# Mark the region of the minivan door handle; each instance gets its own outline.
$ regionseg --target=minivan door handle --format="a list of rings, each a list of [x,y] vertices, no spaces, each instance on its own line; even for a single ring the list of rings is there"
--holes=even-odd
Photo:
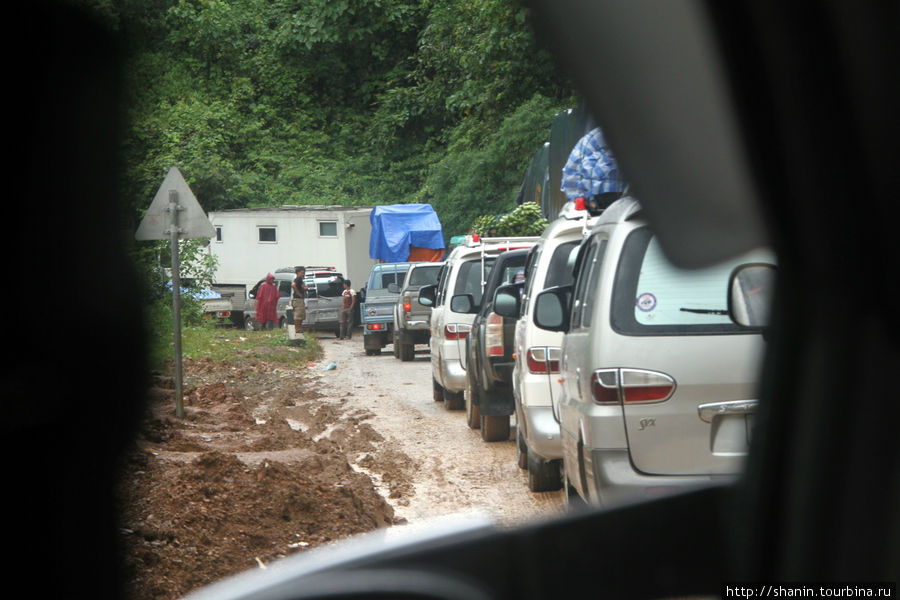
[[[741,400],[737,401],[732,401],[709,403],[698,405],[698,412],[700,419],[707,423],[711,423],[714,417],[718,415],[741,414],[750,414],[755,413],[758,405],[758,400]]]

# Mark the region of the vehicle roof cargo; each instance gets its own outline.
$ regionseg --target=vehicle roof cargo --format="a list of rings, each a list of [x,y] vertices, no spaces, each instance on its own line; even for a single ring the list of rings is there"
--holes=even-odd
[[[369,252],[371,258],[388,262],[405,262],[410,260],[410,252],[417,256],[426,256],[431,260],[441,260],[445,246],[441,224],[431,204],[400,204],[374,207],[370,215],[372,227]],[[434,251],[421,253],[421,249]]]

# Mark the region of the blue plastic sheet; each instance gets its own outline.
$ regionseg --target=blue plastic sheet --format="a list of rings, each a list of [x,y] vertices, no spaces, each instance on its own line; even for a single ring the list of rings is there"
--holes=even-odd
[[[370,240],[370,258],[389,262],[406,262],[409,256],[411,247],[439,250],[445,248],[441,224],[436,213],[430,204],[401,204],[374,207],[370,215],[372,230]]]

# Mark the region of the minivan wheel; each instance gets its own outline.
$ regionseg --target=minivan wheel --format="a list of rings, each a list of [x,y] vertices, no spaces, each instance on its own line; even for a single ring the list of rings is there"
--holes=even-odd
[[[564,496],[564,505],[567,512],[582,510],[586,508],[586,504],[572,485],[568,477],[564,473],[562,477],[563,482]]]
[[[461,410],[465,408],[464,392],[451,392],[445,388],[443,390],[443,397],[444,405],[447,410]]]
[[[560,463],[556,460],[547,461],[543,460],[532,453],[527,456],[528,484],[530,491],[535,492],[541,492],[558,490],[563,486],[560,473]]]
[[[480,411],[479,406],[473,403],[472,400],[471,390],[467,388],[465,392],[466,415],[467,419],[467,425],[472,429],[479,429],[481,425],[480,416]]]
[[[516,432],[517,460],[518,468],[526,469],[528,466],[528,454],[527,447],[522,430],[521,425],[517,423]]]
[[[443,401],[443,389],[441,385],[437,383],[437,382],[433,377],[433,399],[435,402],[439,402]]]
[[[481,415],[480,420],[481,436],[484,441],[489,442],[504,441],[509,439],[510,435],[510,421],[509,416],[503,415],[498,416],[494,415]]]

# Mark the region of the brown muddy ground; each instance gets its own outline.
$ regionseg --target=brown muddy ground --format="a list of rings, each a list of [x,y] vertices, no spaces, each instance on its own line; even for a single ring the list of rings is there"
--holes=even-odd
[[[448,411],[432,400],[429,357],[420,346],[415,362],[401,363],[390,354],[390,347],[380,356],[366,357],[359,336],[349,341],[322,338],[323,360],[286,366],[259,361],[241,365],[203,360],[184,362],[184,419],[176,418],[172,380],[159,376],[150,395],[150,408],[135,444],[126,461],[119,494],[122,510],[120,528],[131,598],[176,599],[204,585],[245,570],[262,567],[279,558],[379,528],[404,526],[432,517],[476,510],[489,513],[501,526],[561,511],[560,493],[531,494],[525,486],[523,472],[516,467],[513,441],[488,444],[466,427],[464,414]],[[332,361],[338,368],[323,370]]]

